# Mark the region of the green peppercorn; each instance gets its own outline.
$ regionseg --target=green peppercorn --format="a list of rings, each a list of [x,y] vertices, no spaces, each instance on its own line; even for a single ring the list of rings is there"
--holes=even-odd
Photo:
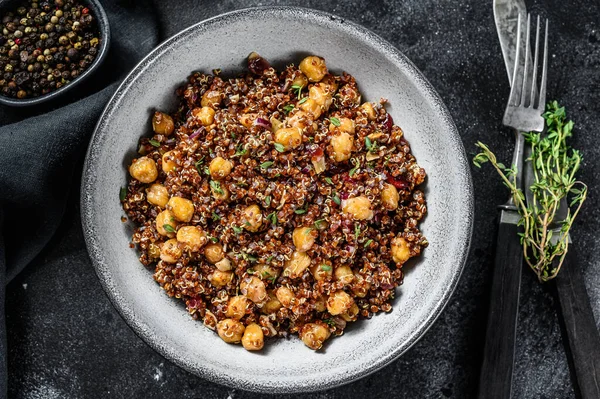
[[[7,72],[12,72],[13,70],[13,66],[11,64],[7,64],[4,69],[6,73]]]
[[[43,33],[41,34],[40,35],[40,40],[46,40],[48,39],[48,35],[47,33]]]
[[[23,32],[19,30],[16,30],[13,34],[15,38],[21,38],[23,36]]]
[[[23,15],[26,14],[27,10],[25,7],[19,7],[18,9],[17,7],[17,12],[19,15]]]
[[[66,35],[65,37],[64,35],[60,37],[58,41],[59,41],[59,44],[64,45],[62,46],[69,44],[69,40]]]
[[[55,16],[52,16],[50,20],[51,23],[53,24],[57,24],[59,20],[59,18]]]
[[[51,23],[49,23],[45,25],[45,31],[48,32],[52,32],[54,29],[54,25]]]
[[[22,99],[26,97],[27,95],[26,91],[22,90],[19,90],[17,94],[17,97],[20,99]]]
[[[24,31],[26,35],[27,34],[30,34],[32,32],[32,28],[28,26],[29,27],[26,27]]]
[[[63,15],[63,11],[61,10],[57,10],[55,13],[56,17],[61,18]]]
[[[74,49],[79,50],[82,48],[82,43],[80,42],[76,42],[75,44],[74,42],[74,46],[73,44]]]
[[[28,24],[28,20],[27,18],[23,18],[18,22],[20,22],[20,26],[21,25],[27,26]]]
[[[46,49],[43,51],[43,55],[50,55],[50,49]]]

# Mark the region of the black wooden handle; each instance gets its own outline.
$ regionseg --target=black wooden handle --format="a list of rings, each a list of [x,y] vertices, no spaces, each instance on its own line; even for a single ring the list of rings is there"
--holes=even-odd
[[[573,249],[571,245],[560,271],[555,279],[561,311],[567,334],[569,351],[575,371],[576,379],[582,399],[600,399],[600,334],[597,328],[582,274]]]
[[[506,399],[510,398],[511,393],[516,337],[521,276],[523,261],[523,251],[518,234],[519,230],[517,225],[501,223],[499,227],[492,284],[484,353],[482,367],[480,372],[479,399]]]

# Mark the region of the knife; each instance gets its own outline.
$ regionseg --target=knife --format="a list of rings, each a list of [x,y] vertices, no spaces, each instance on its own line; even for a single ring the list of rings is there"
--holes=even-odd
[[[518,317],[521,276],[523,265],[523,251],[518,234],[520,230],[518,223],[520,217],[511,195],[508,202],[500,207],[500,221],[496,246],[495,262],[493,271],[485,343],[479,383],[478,395],[479,399],[507,399],[511,397],[516,340],[516,332]],[[526,15],[524,1],[494,0],[494,16],[510,83],[514,69],[517,44],[517,34],[519,15]],[[524,136],[516,131],[515,156],[524,144]],[[522,170],[522,158],[514,156],[511,164]],[[516,185],[521,188],[520,174],[518,173]],[[522,28],[526,25],[524,18]],[[524,34],[522,40],[525,41]]]
[[[567,340],[565,347],[574,367],[575,378],[582,399],[600,399],[600,334],[597,328],[580,266],[576,260],[575,249],[569,235],[567,236],[568,250],[560,271],[555,278],[556,287],[560,308],[560,314],[564,323]],[[531,162],[526,162],[524,171],[525,193],[527,204],[533,204],[533,194],[529,188],[536,182]],[[568,216],[568,206],[566,198],[562,198],[554,220],[562,221]],[[553,234],[551,240],[554,245],[562,234],[560,223],[554,223],[550,226]],[[528,159],[531,155],[531,150],[528,146],[525,151]],[[558,267],[559,260],[555,259],[553,263],[554,268]]]

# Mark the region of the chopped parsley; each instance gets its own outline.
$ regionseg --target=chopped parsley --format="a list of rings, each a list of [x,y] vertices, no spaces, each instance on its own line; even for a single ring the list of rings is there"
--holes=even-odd
[[[215,193],[219,195],[223,195],[224,193],[223,188],[222,190],[220,182],[212,180],[211,179],[210,184],[211,188],[215,191]]]
[[[368,137],[366,137],[365,140],[365,145],[368,151],[372,151],[374,147],[374,146],[370,138]]]
[[[258,260],[257,257],[254,256],[250,254],[243,252],[241,252],[242,259],[246,260],[250,262],[255,262]]]
[[[156,140],[152,139],[150,139],[149,142],[152,146],[156,147],[160,147],[160,142]]]
[[[283,145],[279,143],[274,143],[274,145],[275,149],[279,152],[284,152],[285,150],[285,149],[284,145]]]
[[[214,243],[218,243],[219,239],[218,241],[218,238],[214,237],[210,237],[210,240]]]
[[[234,156],[243,156],[247,154],[248,152],[248,150],[240,144],[237,148],[235,153]]]
[[[330,122],[334,125],[338,127],[341,126],[341,123],[339,119],[335,117],[331,117],[330,120]]]
[[[333,318],[329,318],[327,319],[323,319],[323,323],[324,322],[330,326],[334,327],[335,326],[335,322],[334,322]]]
[[[276,225],[278,220],[276,213],[277,212],[272,212],[265,218],[268,220],[274,225]]]
[[[302,214],[306,213],[306,209],[298,209],[294,211],[296,214]]]
[[[266,169],[273,165],[275,163],[272,161],[265,161],[267,162],[263,162],[260,166],[262,169]]]
[[[169,224],[164,224],[163,227],[163,229],[169,233],[175,233],[175,228]]]

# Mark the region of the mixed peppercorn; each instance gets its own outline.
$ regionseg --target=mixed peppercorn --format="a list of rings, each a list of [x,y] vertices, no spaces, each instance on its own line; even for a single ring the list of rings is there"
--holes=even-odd
[[[0,10],[0,85],[0,95],[21,99],[41,96],[65,86],[82,74],[93,62],[99,52],[100,35],[95,18],[89,9],[79,2],[71,0],[57,0],[49,1],[29,0],[23,5],[11,10]]]

